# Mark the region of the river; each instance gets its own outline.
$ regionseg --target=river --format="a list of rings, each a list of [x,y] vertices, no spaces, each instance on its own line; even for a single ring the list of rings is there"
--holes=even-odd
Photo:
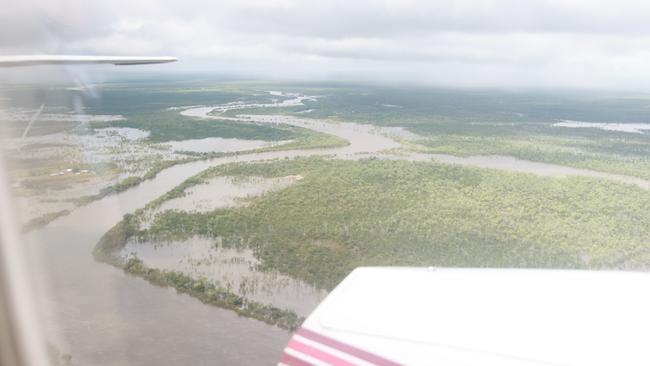
[[[156,177],[120,194],[109,196],[80,208],[40,229],[25,236],[28,252],[29,266],[34,270],[37,300],[46,329],[47,339],[63,352],[72,354],[74,363],[84,365],[201,365],[205,364],[244,365],[276,364],[290,336],[288,332],[261,322],[239,317],[233,312],[205,305],[187,295],[177,294],[175,290],[156,287],[139,278],[124,274],[120,269],[95,262],[91,254],[93,248],[103,234],[122,219],[124,214],[131,213],[168,191],[190,177],[209,167],[227,163],[319,155],[352,155],[358,153],[372,153],[399,146],[398,142],[374,132],[374,127],[347,123],[335,124],[315,122],[314,130],[331,133],[350,141],[350,145],[341,148],[280,151],[242,155],[195,162],[174,166],[159,173]],[[298,121],[296,125],[308,125],[308,121]]]
[[[154,178],[124,192],[91,203],[25,236],[29,265],[35,276],[37,299],[49,341],[62,351],[71,354],[75,365],[252,365],[275,364],[290,336],[288,332],[261,322],[240,317],[229,311],[206,305],[186,295],[178,294],[172,289],[156,287],[139,278],[127,275],[119,269],[93,261],[91,251],[102,235],[119,221],[124,214],[135,211],[192,176],[209,167],[232,162],[245,162],[302,156],[333,155],[343,158],[370,156],[401,146],[398,142],[384,135],[374,126],[342,122],[338,123],[286,116],[244,116],[236,119],[267,123],[285,123],[335,135],[350,141],[350,145],[341,148],[281,151],[258,153],[199,161],[171,167],[161,172]],[[401,158],[420,160],[431,159],[450,163],[554,175],[586,175],[609,179],[612,175],[545,164],[525,162],[513,164],[512,158],[459,158],[443,155],[429,156],[407,156]],[[221,118],[208,115],[215,107],[187,108],[180,113],[200,118]],[[615,180],[640,185],[637,178],[615,176]]]

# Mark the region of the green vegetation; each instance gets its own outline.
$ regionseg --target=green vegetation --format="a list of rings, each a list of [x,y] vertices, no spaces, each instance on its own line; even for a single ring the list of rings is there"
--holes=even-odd
[[[306,101],[304,106],[294,110],[315,109],[308,115],[313,118],[334,118],[388,126],[404,126],[417,133],[428,134],[447,132],[490,135],[538,133],[548,129],[548,124],[560,120],[631,123],[650,122],[650,112],[647,107],[650,100],[647,94],[631,94],[598,92],[579,90],[554,90],[550,91],[482,89],[448,89],[424,87],[390,87],[336,84],[324,85],[313,84],[302,89],[298,87],[290,90],[326,96],[315,101]],[[564,136],[606,136],[611,132],[582,130],[564,131],[560,130],[554,134]],[[517,128],[512,128],[513,122]]]
[[[67,210],[61,210],[56,212],[48,213],[32,219],[27,222],[27,223],[23,225],[22,230],[25,233],[36,229],[44,226],[48,224],[58,218],[68,215],[72,211],[65,209]]]
[[[143,83],[139,85],[133,83],[108,85],[103,87],[101,100],[90,99],[83,101],[90,112],[98,114],[122,114],[127,120],[93,124],[93,128],[114,127],[129,127],[150,131],[149,141],[161,142],[212,137],[250,139],[272,141],[288,140],[297,138],[296,128],[289,126],[272,126],[254,123],[247,123],[224,120],[204,120],[182,116],[179,109],[169,109],[195,105],[215,105],[238,101],[242,102],[271,103],[271,96],[256,89],[242,85],[223,83],[201,83],[186,83],[175,85],[161,85],[154,83]]]
[[[126,127],[142,129],[151,132],[149,140],[153,142],[163,142],[177,140],[197,139],[211,137],[250,139],[273,141],[287,140],[295,138],[294,128],[289,126],[277,127],[261,124],[209,119],[198,119],[181,116],[178,110],[172,111],[164,110],[128,116],[128,120],[94,124],[94,128],[111,127]]]
[[[216,158],[220,157],[238,155],[242,155],[275,151],[314,149],[342,147],[349,145],[349,141],[336,136],[307,129],[303,128],[296,128],[294,139],[286,143],[249,150],[224,153],[222,152],[194,152],[178,151],[184,155],[203,159]]]
[[[132,176],[126,178],[118,183],[110,187],[102,192],[107,192],[104,194],[109,194],[121,192],[139,184],[142,180],[142,178],[136,176]]]
[[[123,261],[114,255],[114,253],[122,249],[130,237],[136,235],[138,231],[138,226],[133,214],[126,214],[120,222],[103,235],[98,245],[94,248],[93,253],[94,258],[97,260],[119,266],[123,266]]]
[[[348,141],[342,138],[332,135],[307,129],[299,128],[296,131],[294,140],[288,143],[254,150],[253,152],[277,151],[284,150],[311,149],[340,147],[349,145]]]
[[[321,288],[330,289],[356,266],[384,265],[512,267],[594,268],[625,267],[642,268],[648,263],[639,261],[648,249],[647,239],[650,235],[650,193],[635,187],[591,178],[544,178],[532,175],[416,162],[371,160],[343,161],[313,158],[266,163],[235,164],[213,168],[186,182],[183,189],[216,175],[243,176],[283,176],[301,173],[305,178],[284,190],[267,194],[245,207],[219,210],[200,214],[172,211],[160,212],[148,231],[135,230],[129,235],[151,240],[182,239],[195,235],[223,237],[224,245],[251,247],[262,262],[262,269],[273,269],[304,280]],[[165,199],[182,193],[182,188],[169,193]],[[137,226],[138,217],[132,217],[131,225]]]

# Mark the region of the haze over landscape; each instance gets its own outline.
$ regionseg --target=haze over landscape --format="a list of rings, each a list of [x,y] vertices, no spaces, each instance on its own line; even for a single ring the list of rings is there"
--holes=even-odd
[[[194,71],[280,80],[324,80],[390,82],[414,82],[428,85],[510,87],[584,87],[645,90],[650,79],[648,43],[650,39],[650,4],[638,1],[536,0],[523,2],[512,0],[452,1],[331,1],[319,0],[306,2],[295,0],[265,1],[258,0],[232,1],[193,0],[180,2],[147,0],[143,1],[109,0],[92,1],[68,0],[41,1],[29,0],[4,4],[0,18],[3,28],[0,43],[0,53],[164,54],[178,56],[183,62],[163,67],[149,67],[148,71]]]

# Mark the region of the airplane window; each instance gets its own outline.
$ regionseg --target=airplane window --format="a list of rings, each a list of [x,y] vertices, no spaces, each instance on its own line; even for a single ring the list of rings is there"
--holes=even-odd
[[[4,263],[16,263],[0,270],[0,281],[27,297],[6,290],[0,306],[0,327],[26,315],[39,334],[33,353],[42,348],[51,365],[351,365],[430,364],[434,356],[439,364],[644,364],[642,340],[633,333],[650,321],[641,309],[650,302],[639,287],[650,282],[650,103],[647,43],[649,6],[628,0],[614,4],[574,1],[292,1],[118,1],[31,0],[21,4],[4,4],[0,23],[0,125],[1,185],[9,196],[2,198]],[[541,334],[562,334],[532,341],[532,320]],[[3,347],[10,347],[12,336],[1,333]],[[613,341],[612,334],[627,334],[624,341]]]

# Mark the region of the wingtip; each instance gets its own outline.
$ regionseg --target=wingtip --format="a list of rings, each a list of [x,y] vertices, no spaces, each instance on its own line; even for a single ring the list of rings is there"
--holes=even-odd
[[[102,64],[125,65],[138,65],[177,62],[178,58],[171,56],[100,56],[78,55],[15,55],[11,56],[0,56],[0,67],[23,66],[55,65],[72,64]]]

